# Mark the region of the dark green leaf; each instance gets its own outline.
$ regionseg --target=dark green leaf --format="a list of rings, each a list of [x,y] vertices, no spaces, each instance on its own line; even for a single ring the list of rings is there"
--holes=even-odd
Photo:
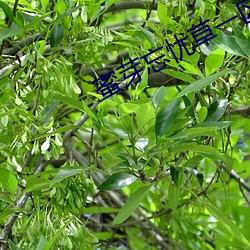
[[[217,101],[211,104],[208,109],[208,113],[206,118],[204,122],[211,121],[220,121],[218,120],[222,117],[226,110],[228,104],[228,100],[227,99],[223,99],[218,101]]]
[[[64,33],[64,29],[62,25],[59,24],[57,25],[52,29],[50,39],[50,43],[51,47],[56,47],[61,41],[63,37]]]
[[[161,136],[166,133],[171,126],[174,122],[178,113],[179,107],[179,103],[178,99],[176,99],[174,100],[164,108],[162,109],[156,117],[155,128],[156,132],[156,136]]]
[[[12,21],[14,20],[14,16],[12,11],[10,7],[5,3],[2,1],[0,1],[0,8],[2,8],[6,16]]]
[[[181,169],[171,166],[170,167],[170,173],[172,181],[174,182],[176,186],[178,186],[179,174],[179,173],[181,170]]]
[[[106,179],[98,188],[100,190],[117,190],[129,185],[135,181],[136,179],[137,178],[133,175],[127,173],[121,172],[113,174]]]

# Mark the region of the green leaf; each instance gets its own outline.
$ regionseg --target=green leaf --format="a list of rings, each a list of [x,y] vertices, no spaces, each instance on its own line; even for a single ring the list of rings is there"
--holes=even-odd
[[[177,95],[177,98],[187,94],[190,93],[197,91],[203,88],[217,80],[222,76],[230,72],[230,70],[225,70],[220,72],[219,72],[194,82],[189,85],[182,91]]]
[[[37,191],[42,190],[49,188],[51,184],[51,180],[46,179],[41,177],[38,178],[37,176],[26,177],[26,187],[24,191],[25,192]]]
[[[56,175],[52,181],[51,186],[55,184],[56,183],[60,182],[66,178],[71,177],[69,176],[73,176],[86,171],[86,169],[82,167],[76,166],[77,167],[71,166],[66,166],[68,167],[61,168]]]
[[[40,0],[41,4],[44,9],[46,9],[49,2],[49,0]]]
[[[18,35],[23,32],[23,29],[21,29],[17,26],[15,25],[16,26],[12,26],[10,30],[10,28],[0,30],[0,41],[2,41],[7,38]]]
[[[20,248],[16,245],[10,240],[8,241],[10,249],[11,250],[23,250]]]
[[[199,183],[201,187],[202,187],[204,179],[204,177],[202,173],[193,168],[186,167],[185,169],[193,175],[195,176]]]
[[[55,92],[53,96],[58,100],[69,105],[70,106],[79,110],[83,112],[85,112],[84,108],[81,102],[75,99],[71,98],[67,96],[65,96],[59,93]]]
[[[168,192],[168,200],[169,206],[173,211],[177,209],[178,202],[180,197],[180,189],[172,182],[169,187]]]
[[[119,105],[119,109],[121,114],[124,115],[130,114],[134,112],[135,112],[140,109],[140,105],[139,104],[131,103],[121,103],[123,104]]]
[[[195,137],[204,135],[205,136],[207,132],[214,131],[220,128],[216,127],[197,127],[193,128],[194,127],[186,129],[170,137],[170,139],[188,139],[193,138]]]
[[[205,119],[207,115],[208,110],[204,105],[203,108],[202,106],[198,112],[198,117],[200,122],[203,122]]]
[[[59,102],[55,100],[52,100],[49,104],[45,104],[44,107],[42,114],[42,124],[46,124],[50,119],[53,115],[56,109],[58,108]]]
[[[195,81],[195,79],[187,74],[182,72],[170,69],[165,69],[163,70],[162,71],[162,72],[167,74],[175,78],[182,80],[182,81],[191,83]]]
[[[82,207],[80,210],[81,213],[84,214],[97,214],[110,213],[114,213],[119,212],[120,209],[111,207],[94,206],[90,206],[92,207]]]
[[[153,106],[155,110],[156,112],[158,108],[163,101],[166,93],[166,87],[162,86],[155,92],[155,93],[152,97],[151,99]]]
[[[178,186],[179,173],[181,169],[179,168],[175,168],[177,167],[170,166],[170,172],[171,178],[175,185]]]
[[[161,2],[158,3],[157,11],[158,17],[160,21],[163,25],[167,25],[166,24],[168,20],[167,12],[167,8],[166,4],[165,4]]]
[[[228,127],[228,126],[233,123],[230,121],[225,121],[221,122],[215,121],[203,121],[205,122],[195,124],[195,125],[192,126],[195,127],[217,127],[217,129],[220,129]]]
[[[24,211],[24,209],[20,209],[6,208],[6,210],[1,212],[0,213],[0,222],[3,223],[4,223],[6,219],[8,219],[9,216],[15,213],[22,212]]]
[[[13,13],[11,9],[7,4],[2,1],[0,1],[0,8],[2,8],[6,16],[12,21],[14,21],[14,17]]]
[[[14,194],[16,191],[18,187],[18,181],[16,177],[12,172],[7,169],[3,168],[0,168],[0,182],[5,189],[12,194]]]
[[[48,242],[45,236],[43,235],[41,235],[37,246],[36,249],[37,250],[43,250],[43,248],[46,244]]]
[[[217,32],[214,32],[218,34],[218,36],[212,39],[211,43],[215,44],[220,48],[232,54],[234,54],[243,57],[247,57],[246,55],[239,45],[237,41],[236,37],[235,37],[231,35],[230,36],[218,30],[215,31]]]
[[[184,61],[180,61],[180,65],[184,67],[185,68],[185,72],[188,73],[197,75],[201,77],[203,77],[203,75],[198,67],[190,63]]]
[[[135,181],[136,179],[137,178],[133,175],[127,173],[121,172],[113,174],[106,179],[98,188],[100,190],[117,190],[129,185]]]
[[[136,89],[134,93],[134,97],[137,98],[138,98],[138,97],[141,93],[147,86],[148,84],[148,68],[146,67],[143,72],[142,76],[141,77],[141,81],[136,85]]]
[[[54,27],[51,32],[50,41],[50,43],[51,47],[56,47],[61,41],[63,37],[64,33],[64,29],[62,25],[60,24],[59,24],[55,26]]]
[[[68,222],[69,223],[63,222],[65,223],[64,226],[63,226],[58,230],[54,233],[53,237],[46,243],[42,250],[47,250],[51,249],[52,246],[54,242],[65,229],[68,225],[70,223]]]
[[[141,202],[148,192],[151,186],[149,185],[145,185],[139,188],[131,195],[130,196],[127,201],[121,209],[117,215],[112,223],[113,224],[120,224],[123,222],[131,215]]]
[[[156,136],[161,136],[166,133],[174,122],[178,113],[179,107],[179,103],[178,99],[174,99],[173,101],[160,111],[156,118],[155,126]]]
[[[205,69],[206,75],[210,75],[220,69],[220,68],[223,64],[225,53],[225,51],[221,49],[218,49],[209,54],[205,61]]]
[[[156,48],[157,47],[155,39],[155,35],[153,33],[146,29],[139,26],[139,30],[138,31],[138,26],[136,26],[136,30],[137,29],[134,36],[136,38],[140,41],[142,42],[146,40],[150,42],[153,48]]]
[[[219,121],[220,119],[224,114],[226,110],[228,104],[228,100],[226,99],[221,99],[223,100],[216,101],[209,106],[208,111],[207,118],[206,116],[205,122],[210,121]]]
[[[231,232],[233,236],[234,236],[239,240],[246,246],[249,248],[250,248],[250,243],[240,231],[233,221],[228,218],[223,212],[211,204],[200,199],[203,203],[210,214],[214,217],[220,222],[221,222],[226,229],[230,232]]]

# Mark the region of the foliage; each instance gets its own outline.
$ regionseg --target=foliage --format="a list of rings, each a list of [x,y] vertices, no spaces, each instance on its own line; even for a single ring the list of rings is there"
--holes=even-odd
[[[1,249],[149,249],[250,249],[249,215],[250,193],[249,178],[250,117],[249,52],[249,27],[242,19],[234,1],[196,0],[146,1],[86,0],[61,0],[55,1],[9,0],[0,2],[0,38],[1,42],[0,73],[0,130],[1,134],[0,151],[0,220],[1,226],[0,241]],[[133,59],[141,57],[160,46],[164,48],[149,57],[153,59],[164,54],[166,68],[156,74],[142,59],[140,67],[144,69],[139,82],[103,101],[92,82],[96,79]],[[216,36],[208,44],[199,45],[190,57],[184,50],[182,60],[177,63],[167,49],[165,39],[174,44],[174,34],[183,33],[187,36],[187,30],[201,20],[206,20]],[[116,71],[117,82],[123,87],[130,81],[121,79],[120,73]],[[186,46],[190,52],[196,41],[189,36]],[[239,16],[218,29],[214,27],[236,15]],[[176,45],[172,51],[180,58],[180,48]]]

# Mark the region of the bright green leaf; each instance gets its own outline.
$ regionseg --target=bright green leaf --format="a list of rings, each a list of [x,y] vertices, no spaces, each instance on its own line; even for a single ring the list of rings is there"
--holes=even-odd
[[[18,181],[16,177],[12,172],[7,169],[3,168],[0,168],[0,182],[5,189],[12,194],[14,194],[16,191],[18,187]]]
[[[207,76],[210,75],[220,69],[220,68],[223,64],[225,53],[226,52],[222,49],[218,49],[209,54],[205,61],[205,71]]]

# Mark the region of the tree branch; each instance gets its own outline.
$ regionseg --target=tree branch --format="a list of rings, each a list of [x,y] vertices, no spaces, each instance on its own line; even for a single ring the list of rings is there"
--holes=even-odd
[[[147,5],[148,6],[150,6],[152,4],[152,5],[151,9],[153,10],[157,10],[157,8],[158,4],[156,3],[153,4],[151,2],[144,2],[146,3],[138,2],[134,2],[131,1],[127,2],[122,2],[116,3],[111,6],[107,9],[106,8],[104,5],[101,10],[105,13],[112,12],[125,11],[123,10],[130,9],[148,9]]]
[[[246,191],[250,192],[250,187],[237,173],[233,170],[230,171],[223,163],[218,165],[221,167],[219,168],[221,168],[227,172],[230,176],[230,177],[238,182],[240,186],[242,186]]]

